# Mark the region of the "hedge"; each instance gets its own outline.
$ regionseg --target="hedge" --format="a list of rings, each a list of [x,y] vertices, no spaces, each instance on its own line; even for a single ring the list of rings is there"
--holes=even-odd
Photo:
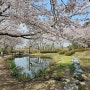
[[[82,49],[77,49],[65,52],[65,55],[70,56],[76,52],[81,52],[86,50],[88,50],[84,48]]]
[[[65,54],[63,53],[67,52],[67,50],[63,50],[58,53],[60,54]]]
[[[44,50],[40,51],[40,53],[57,53],[57,51],[49,51]]]

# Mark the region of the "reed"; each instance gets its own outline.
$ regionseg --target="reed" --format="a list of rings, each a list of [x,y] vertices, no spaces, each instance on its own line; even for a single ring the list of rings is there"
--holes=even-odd
[[[7,60],[7,62],[11,72],[11,75],[18,79],[19,80],[25,80],[23,81],[27,80],[30,80],[30,78],[29,74],[26,73],[20,74],[14,61],[12,57],[12,60],[11,58]]]

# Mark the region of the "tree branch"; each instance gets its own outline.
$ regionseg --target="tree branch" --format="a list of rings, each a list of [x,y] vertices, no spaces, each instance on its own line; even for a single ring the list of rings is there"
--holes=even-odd
[[[20,37],[26,39],[34,39],[32,37],[28,38],[27,36],[33,36],[39,33],[41,33],[41,31],[37,32],[32,34],[33,33],[29,34],[19,34],[21,35],[16,34],[12,34],[5,32],[0,32],[0,35],[4,35],[12,37],[16,37],[16,38]]]
[[[8,4],[7,8],[6,8],[2,11],[0,11],[0,16],[3,16],[8,17],[8,15],[6,15],[2,14],[10,8],[10,4]]]

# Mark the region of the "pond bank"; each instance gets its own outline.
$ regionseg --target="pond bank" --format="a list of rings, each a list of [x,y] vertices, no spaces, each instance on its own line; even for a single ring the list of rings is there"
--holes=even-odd
[[[21,82],[18,81],[11,76],[11,73],[8,67],[7,66],[5,59],[6,61],[6,59],[12,57],[10,56],[5,56],[4,58],[0,57],[0,90],[52,90],[50,89],[56,90],[54,89],[59,90],[61,87],[61,83],[60,85],[59,83],[54,80],[44,81],[35,81]],[[57,83],[59,84],[58,86],[57,88]]]
[[[13,77],[12,79],[11,73],[7,65],[5,59],[6,61],[6,59],[11,57],[11,55],[7,55],[9,56],[5,56],[4,58],[0,57],[0,87],[5,86],[8,84],[17,83],[17,79],[16,81]],[[0,88],[0,90],[1,90],[1,89]]]
[[[50,56],[54,59],[53,60],[50,66],[51,67],[47,69],[47,71],[48,73],[45,74],[47,74],[50,73],[49,74],[51,77],[53,72],[55,76],[60,75],[62,70],[65,70],[65,74],[62,73],[62,75],[64,75],[63,79],[64,78],[62,81],[60,78],[56,77],[57,80],[55,80],[51,78],[47,80],[40,80],[38,77],[38,79],[26,82],[20,82],[11,76],[11,73],[8,67],[7,66],[6,61],[5,63],[5,59],[10,57],[12,56],[7,56],[3,58],[1,56],[0,59],[0,90],[64,90],[63,87],[64,87],[64,83],[67,83],[69,79],[70,77],[71,79],[70,74],[71,74],[69,69],[68,66],[65,68],[63,68],[63,65],[69,65],[73,62],[71,62],[71,57],[69,56],[70,57],[66,56],[57,54],[46,54],[44,55]],[[89,87],[88,89],[84,89],[85,90],[89,90]],[[72,66],[69,67],[72,69]],[[82,90],[83,90],[83,89],[79,89]],[[55,67],[57,68],[54,68]],[[83,85],[83,82],[82,83]]]
[[[8,56],[3,57],[5,58],[0,57],[0,90],[39,90],[37,89],[42,90],[52,90],[50,89],[56,90],[54,89],[59,90],[61,89],[62,90],[61,88],[62,86],[61,81],[51,80],[51,79],[43,81],[39,79],[37,80],[39,81],[34,80],[26,82],[20,82],[11,76],[11,73],[7,65],[5,60],[8,58],[13,57],[10,55]]]

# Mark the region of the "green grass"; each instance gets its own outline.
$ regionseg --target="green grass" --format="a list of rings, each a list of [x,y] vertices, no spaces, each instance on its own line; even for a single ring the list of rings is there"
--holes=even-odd
[[[56,76],[59,75],[65,75],[66,72],[65,71],[68,67],[70,71],[70,75],[71,74],[74,72],[74,68],[72,64],[72,60],[71,56],[67,56],[62,54],[63,55],[61,55],[57,53],[34,53],[36,54],[32,54],[32,56],[39,57],[47,57],[52,58],[52,60],[49,67],[46,69],[42,71],[43,70],[40,71],[38,75],[35,76],[38,77],[38,76],[41,77],[45,74],[50,74],[51,76],[56,75]],[[81,69],[82,68],[86,69],[86,71],[90,71],[90,50],[86,50],[88,51],[78,52],[77,51],[74,55],[74,56],[79,58],[80,60]],[[15,66],[14,65],[13,62],[11,67]],[[24,76],[25,78],[25,76],[28,77],[28,75],[26,75]],[[15,73],[15,71],[14,69],[16,68],[13,69]],[[23,79],[23,75],[22,77]]]
[[[18,75],[18,71],[14,61],[12,59],[11,61],[11,57],[10,60],[7,61],[9,67],[13,76],[15,76],[17,79]]]
[[[34,54],[31,55],[35,56],[39,56],[42,57],[42,56],[46,57],[44,56],[52,58],[52,60],[49,67],[47,68],[50,68],[50,74],[51,74],[54,75],[52,74],[59,75],[65,74],[65,69],[68,67],[69,68],[71,72],[73,72],[72,61],[72,60],[71,56],[59,55],[61,54],[55,53],[47,53],[43,54],[41,53],[38,53]],[[46,71],[46,73],[47,73],[47,72]],[[55,73],[54,74],[54,72],[55,72]]]
[[[57,75],[62,76],[66,74],[67,67],[69,70],[70,75],[72,75],[74,71],[74,68],[72,64],[72,60],[71,56],[67,56],[62,54],[61,55],[57,53],[34,53],[36,54],[32,54],[31,56],[40,57],[47,57],[52,58],[52,60],[49,67],[48,68],[44,70],[40,70],[39,74],[36,75],[36,79],[37,77],[41,77],[42,79],[43,75],[47,74],[45,75],[49,74],[51,76],[59,76]],[[83,52],[77,52],[73,55],[79,58],[83,58],[86,60],[84,61],[80,60],[81,69],[82,68],[88,68],[86,69],[90,70],[90,68],[87,67],[90,67],[90,60],[85,61],[87,60],[84,58],[89,58],[90,57],[90,53],[89,55],[90,51],[85,51]],[[29,76],[24,74],[21,78],[19,74],[19,78],[22,79],[29,78],[27,77]],[[14,65],[13,62],[11,67],[15,66]],[[13,68],[14,72],[15,72],[15,71]]]
[[[39,70],[39,71],[36,75],[35,73],[35,78],[41,77],[45,74],[46,68],[43,70]]]
[[[13,59],[14,59],[13,56],[12,58],[8,58],[7,61],[7,63],[11,71],[12,76],[18,79],[19,80],[24,80],[22,81],[30,80],[30,78],[29,74],[23,73],[24,74],[20,74]]]
[[[59,55],[61,54],[55,53],[48,53],[44,54],[40,53],[35,53],[37,54],[33,54],[31,55],[35,56],[39,57],[37,56],[43,57],[41,56],[48,57],[52,58],[52,60],[51,64],[60,64],[67,65],[73,63],[71,62],[72,60],[71,56]]]

